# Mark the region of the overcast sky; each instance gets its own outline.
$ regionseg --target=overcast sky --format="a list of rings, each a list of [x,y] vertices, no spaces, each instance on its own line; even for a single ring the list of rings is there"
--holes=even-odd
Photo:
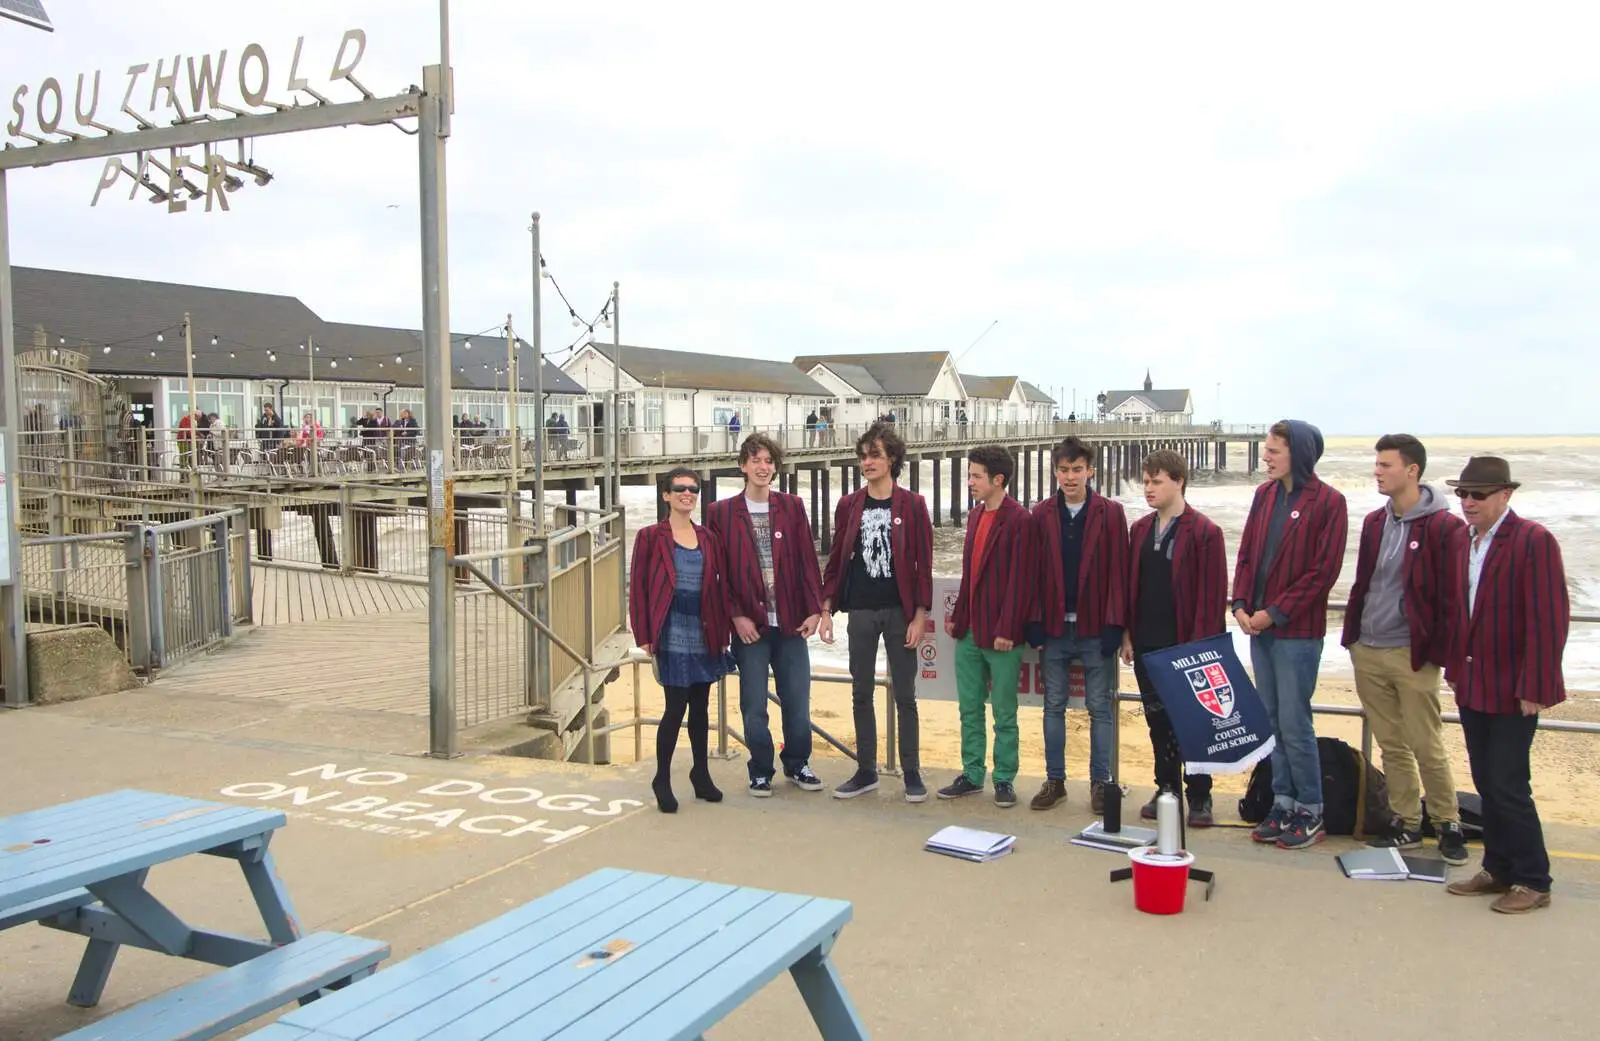
[[[451,327],[470,333],[513,318],[530,328],[529,212],[542,211],[545,255],[577,309],[591,317],[620,279],[624,343],[785,359],[800,353],[945,349],[960,353],[996,319],[1000,321],[960,366],[981,375],[1018,374],[1069,399],[1141,383],[1192,388],[1200,414],[1244,423],[1303,416],[1334,432],[1596,432],[1594,334],[1600,323],[1600,19],[1583,5],[1503,5],[1345,3],[1313,17],[1279,3],[970,5],[539,2],[455,1],[451,22],[458,105],[449,146]],[[100,160],[10,175],[12,258],[20,264],[295,294],[328,320],[420,326],[416,140],[383,126],[259,140],[253,154],[277,179],[231,195],[232,212],[169,214],[118,185],[91,208]],[[361,26],[370,40],[356,77],[380,95],[403,91],[438,54],[437,4],[404,0],[222,4],[46,2],[57,29],[50,35],[0,20],[0,123],[17,84],[29,84],[27,128],[41,79],[61,79],[70,111],[77,73],[103,70],[100,120],[130,126],[117,112],[130,64],[228,49],[224,96],[238,105],[237,56],[248,42],[267,48],[273,97],[284,102],[295,37],[305,35],[302,72],[320,92],[346,101],[350,88],[326,83],[342,31]],[[545,347],[562,348],[579,332],[547,292]],[[151,73],[132,102],[148,110]]]

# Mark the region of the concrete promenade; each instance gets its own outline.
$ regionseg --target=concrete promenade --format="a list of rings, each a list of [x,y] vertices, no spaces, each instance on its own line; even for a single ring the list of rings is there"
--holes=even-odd
[[[1297,854],[1254,847],[1242,831],[1224,828],[1190,836],[1201,865],[1220,873],[1213,903],[1193,885],[1186,914],[1160,919],[1135,912],[1129,887],[1105,881],[1122,858],[1065,844],[1090,819],[1083,785],[1073,786],[1068,807],[1048,814],[999,810],[985,799],[906,806],[893,778],[877,794],[845,803],[785,786],[769,801],[745,796],[743,761],[712,764],[728,798],[716,807],[688,800],[674,818],[653,809],[644,768],[592,768],[480,755],[447,762],[423,758],[414,721],[390,714],[271,705],[200,690],[148,690],[0,715],[0,743],[7,766],[0,815],[127,786],[208,798],[283,806],[292,816],[272,847],[305,929],[349,930],[390,941],[396,961],[601,866],[612,865],[850,899],[856,911],[834,955],[875,1039],[1317,1038],[1326,1041],[1446,1031],[1451,1040],[1592,1038],[1592,940],[1600,926],[1600,832],[1566,827],[1549,829],[1557,877],[1554,908],[1519,919],[1493,915],[1484,901],[1448,897],[1437,884],[1348,882],[1332,861],[1349,839]],[[0,934],[0,1040],[46,1039],[209,970],[158,955],[124,950],[99,1010],[77,1010],[64,1003],[82,941],[31,925]],[[253,934],[261,927],[233,865],[192,857],[153,873],[151,888],[197,924]],[[712,1039],[816,1037],[794,988],[779,980],[706,1035]],[[995,864],[974,865],[921,852],[922,840],[948,822],[1015,832],[1018,851]],[[330,809],[360,796],[468,810],[453,825],[408,825]],[[845,763],[821,761],[825,782],[842,781]],[[474,815],[505,815],[463,830]]]

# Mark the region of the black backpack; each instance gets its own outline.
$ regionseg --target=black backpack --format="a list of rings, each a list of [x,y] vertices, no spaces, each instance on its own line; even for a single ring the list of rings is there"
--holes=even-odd
[[[1383,773],[1365,760],[1360,751],[1338,738],[1318,737],[1318,748],[1323,774],[1324,826],[1328,834],[1362,836],[1383,834],[1388,830],[1391,814],[1388,806],[1386,782]],[[1273,804],[1271,762],[1270,757],[1259,762],[1253,770],[1246,794],[1238,803],[1241,820],[1254,824],[1265,818]]]

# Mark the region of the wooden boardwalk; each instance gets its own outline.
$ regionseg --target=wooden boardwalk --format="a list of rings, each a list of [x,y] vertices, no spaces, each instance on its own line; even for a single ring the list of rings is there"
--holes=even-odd
[[[167,688],[209,692],[223,697],[263,701],[280,705],[383,712],[426,717],[428,710],[428,657],[426,609],[375,614],[362,617],[317,620],[310,624],[264,626],[240,635],[218,651],[196,657],[152,682],[152,690]]]
[[[252,567],[253,618],[257,626],[270,627],[339,620],[364,618],[417,611],[426,608],[428,597],[426,585],[353,575],[347,576],[333,571],[258,565]]]

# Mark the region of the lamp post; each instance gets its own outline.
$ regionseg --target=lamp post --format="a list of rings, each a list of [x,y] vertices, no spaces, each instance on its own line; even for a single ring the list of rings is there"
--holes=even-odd
[[[536,210],[531,217],[530,231],[532,242],[532,327],[531,332],[534,372],[534,410],[535,425],[534,493],[535,533],[542,536],[544,532],[544,490],[543,455],[548,445],[547,427],[545,421],[542,375],[542,307],[541,298],[544,267],[540,246],[540,215]]]

